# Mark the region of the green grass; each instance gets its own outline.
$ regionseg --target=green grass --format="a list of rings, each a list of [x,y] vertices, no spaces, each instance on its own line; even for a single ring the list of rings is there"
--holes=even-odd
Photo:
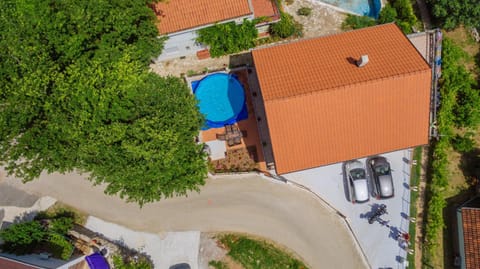
[[[411,175],[410,180],[410,186],[415,186],[418,188],[420,181],[422,158],[422,147],[416,147],[413,154],[413,159],[418,164],[412,167]],[[410,191],[410,216],[416,217],[417,213],[417,209],[416,205],[419,195],[419,191]],[[410,223],[409,228],[410,240],[410,244],[411,248],[415,248],[416,228],[416,223]],[[415,255],[409,255],[408,258],[409,269],[415,269]]]
[[[228,269],[228,268],[227,264],[221,261],[215,261],[213,260],[209,262],[209,266],[210,266],[216,269]]]
[[[220,241],[226,246],[229,251],[228,254],[231,258],[242,265],[246,269],[306,269],[305,264],[288,253],[279,249],[273,245],[264,241],[251,239],[244,236],[228,234],[220,237]]]

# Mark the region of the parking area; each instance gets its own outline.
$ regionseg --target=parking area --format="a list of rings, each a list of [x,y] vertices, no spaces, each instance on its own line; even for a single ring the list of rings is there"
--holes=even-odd
[[[406,268],[407,264],[406,259],[407,251],[402,248],[402,244],[397,240],[397,236],[408,232],[409,223],[410,193],[409,189],[411,160],[413,153],[410,149],[380,155],[387,158],[391,166],[395,194],[393,198],[379,200],[371,196],[369,201],[365,203],[353,203],[348,200],[345,188],[345,179],[343,173],[343,164],[339,163],[331,165],[283,175],[287,179],[307,187],[318,195],[340,213],[345,216],[366,257],[371,268]],[[368,219],[381,204],[386,204],[388,214],[382,215],[380,221],[369,224]],[[358,159],[365,164],[366,159]],[[327,227],[320,227],[327,230]]]

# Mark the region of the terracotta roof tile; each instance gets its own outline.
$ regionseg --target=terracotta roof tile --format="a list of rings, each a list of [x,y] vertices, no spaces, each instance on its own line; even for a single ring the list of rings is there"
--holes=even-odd
[[[429,69],[428,65],[395,24],[386,24],[379,26],[367,28],[354,31],[277,46],[253,51],[257,73],[262,77],[260,81],[263,95],[266,100],[281,98],[338,87],[385,77],[389,77]],[[350,62],[365,54],[369,55],[369,63],[361,68]]]
[[[162,35],[188,29],[200,26],[246,16],[252,13],[247,0],[169,0],[164,2],[160,2],[154,5],[154,10],[159,20],[157,27]]]
[[[463,231],[465,254],[465,263],[466,269],[476,269],[480,268],[480,209],[476,208],[461,208],[462,215]]]
[[[253,8],[254,12],[254,16],[255,18],[262,17],[273,17],[277,15],[279,15],[278,9],[274,1],[270,0],[253,0],[251,1]]]
[[[428,140],[431,70],[422,57],[395,25],[390,24],[342,34],[253,51],[253,55],[265,108],[277,173],[281,174],[348,160],[426,144]],[[362,54],[369,54],[370,62],[364,67],[360,68],[348,62],[347,57],[357,57]],[[394,58],[399,58],[398,62],[393,64]]]

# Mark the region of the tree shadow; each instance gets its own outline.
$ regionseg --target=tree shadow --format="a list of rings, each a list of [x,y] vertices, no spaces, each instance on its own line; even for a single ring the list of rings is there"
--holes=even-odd
[[[247,53],[243,53],[231,55],[229,57],[229,68],[233,69],[234,68],[246,66],[253,66],[253,58],[251,53],[249,52],[245,52]]]
[[[465,177],[467,181],[467,184],[470,186],[477,184],[478,178],[480,178],[480,148],[476,148],[470,152],[464,153],[461,156],[459,167]]]
[[[33,221],[38,213],[38,211],[34,210],[32,211],[23,212],[22,214],[21,214],[15,217],[13,221],[14,224],[26,222]]]

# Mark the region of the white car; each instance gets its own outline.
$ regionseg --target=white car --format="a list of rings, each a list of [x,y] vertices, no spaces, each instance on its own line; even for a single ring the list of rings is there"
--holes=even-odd
[[[353,203],[361,203],[369,201],[369,196],[367,174],[365,168],[362,162],[357,160],[353,160],[355,161],[350,161],[345,164],[346,177],[348,182],[347,187],[349,188],[348,193],[350,197],[350,201]]]

